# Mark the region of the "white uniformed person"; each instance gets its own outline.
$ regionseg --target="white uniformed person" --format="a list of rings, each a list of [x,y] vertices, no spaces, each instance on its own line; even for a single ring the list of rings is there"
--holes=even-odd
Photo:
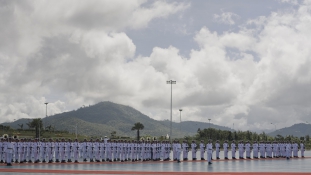
[[[301,157],[304,158],[304,155],[305,147],[303,139],[300,144]]]
[[[253,158],[258,159],[258,148],[259,146],[257,142],[258,141],[254,141],[254,142],[252,146],[253,150]]]
[[[288,141],[287,140],[286,147],[286,158],[289,159],[290,159],[291,155],[291,143]]]
[[[188,160],[188,143],[184,140],[182,144],[183,156],[183,160],[186,161]]]
[[[82,153],[83,151],[82,155],[83,161],[86,162],[87,161],[88,147],[87,141],[88,140],[84,139],[81,146],[82,146]]]
[[[176,158],[178,163],[180,163],[180,158],[182,150],[181,145],[179,142],[180,141],[175,141],[176,146],[175,144],[176,148],[176,155],[177,153]]]
[[[75,140],[72,144],[73,149],[74,153],[74,162],[76,163],[80,163],[78,162],[79,156],[80,144],[76,138]]]
[[[197,145],[194,140],[193,140],[191,144],[192,160],[196,160],[197,159],[196,156],[197,149]]]
[[[55,148],[54,141],[51,139],[49,139],[49,143],[48,141],[46,145],[47,149],[47,156],[50,164],[51,163],[53,162],[54,148]]]
[[[61,159],[61,163],[66,163],[65,156],[66,158],[66,143],[65,139],[62,139],[60,143],[60,147]]]
[[[232,159],[236,159],[235,155],[236,151],[236,145],[234,139],[231,144],[231,145]]]
[[[246,141],[245,146],[246,157],[247,159],[251,159],[251,145],[249,141]]]
[[[201,160],[205,160],[204,157],[205,149],[205,145],[203,140],[201,140],[199,147],[200,145],[200,154]]]
[[[46,160],[46,154],[47,156],[46,151],[47,153],[46,141],[44,138],[41,142],[40,148],[40,152],[42,160],[42,163],[45,163],[46,162],[45,158]]]
[[[9,138],[6,144],[7,145],[6,152],[6,158],[7,166],[12,166],[12,162],[13,150],[13,145],[11,141],[12,141],[11,138]]]
[[[223,144],[224,155],[224,159],[228,159],[228,153],[229,145],[227,140],[225,140]]]
[[[59,161],[60,159],[60,142],[57,138],[54,144],[55,148],[55,162],[57,163],[61,161]]]
[[[106,161],[106,147],[105,140],[102,140],[100,143],[100,156],[102,160],[102,162]]]
[[[95,157],[95,161],[98,162],[100,162],[100,156],[99,152],[100,150],[100,146],[99,139],[97,139],[93,144],[94,149],[93,150],[94,154],[93,157]]]
[[[220,159],[219,155],[220,151],[220,145],[219,140],[216,140],[215,146],[216,150],[216,159]]]
[[[239,159],[244,159],[244,145],[243,141],[239,141],[241,142],[238,144],[239,155]]]
[[[206,145],[207,157],[208,164],[212,164],[211,159],[212,161],[212,155],[213,149],[212,142],[210,139]]]

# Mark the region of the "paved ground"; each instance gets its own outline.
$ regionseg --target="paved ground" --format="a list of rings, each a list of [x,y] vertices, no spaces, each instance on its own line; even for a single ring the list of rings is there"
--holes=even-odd
[[[118,162],[111,163],[107,162],[95,163],[78,163],[80,164],[69,163],[63,164],[59,163],[45,164],[41,163],[37,164],[14,164],[11,168],[4,165],[0,165],[0,174],[7,175],[17,174],[17,175],[26,173],[39,175],[49,173],[50,175],[55,174],[174,174],[183,175],[190,174],[188,175],[197,174],[199,175],[204,174],[227,175],[249,174],[252,175],[279,175],[284,174],[288,175],[299,174],[311,174],[311,152],[308,151],[305,158],[295,158],[288,160],[282,158],[276,159],[229,160],[221,160],[213,161],[213,165],[208,165],[207,161],[188,161],[180,163],[172,162],[164,162],[160,161],[156,162],[128,162],[124,163]]]

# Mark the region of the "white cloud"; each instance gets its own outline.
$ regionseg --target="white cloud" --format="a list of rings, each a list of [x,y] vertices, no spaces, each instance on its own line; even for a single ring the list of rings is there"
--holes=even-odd
[[[130,20],[128,20],[128,25],[129,25],[133,28],[139,28],[146,27],[146,26],[152,19],[157,18],[163,18],[167,17],[172,14],[174,14],[180,11],[182,11],[190,7],[190,4],[178,3],[176,2],[169,4],[164,1],[155,1],[151,6],[151,8],[140,8],[134,11],[132,15]]]
[[[311,19],[310,6],[304,1],[297,10],[285,10],[245,21],[237,31],[218,32],[202,26],[193,38],[200,48],[193,49],[188,57],[182,56],[174,45],[166,48],[154,47],[149,57],[135,56],[136,46],[132,39],[126,34],[126,30],[149,28],[148,24],[154,19],[167,17],[190,8],[189,4],[161,1],[157,1],[147,4],[143,1],[90,1],[82,1],[78,4],[71,1],[24,1],[20,4],[13,1],[2,1],[0,8],[0,20],[4,27],[0,28],[0,69],[0,110],[1,122],[24,117],[40,117],[44,112],[44,102],[49,101],[50,115],[85,105],[107,100],[132,106],[156,119],[167,119],[169,115],[170,87],[165,81],[172,79],[178,82],[173,88],[174,116],[179,116],[178,108],[183,108],[183,120],[207,121],[210,117],[214,123],[231,127],[235,122],[235,129],[253,129],[260,130],[273,128],[270,123],[278,123],[278,127],[301,121],[307,121],[310,113],[309,107],[311,95],[308,91],[311,81],[311,49],[310,38]],[[215,17],[218,21],[233,25],[238,17],[235,13],[226,12]]]
[[[229,24],[229,25],[233,25],[235,24],[235,20],[240,18],[239,15],[236,14],[231,12],[223,12],[219,15],[220,14],[214,14],[214,21],[218,23]]]
[[[290,3],[288,4],[298,5],[299,4],[297,0],[278,0],[282,3]]]
[[[174,2],[155,2],[145,5],[146,1],[88,1],[44,1],[0,1],[0,20],[1,24],[0,31],[0,63],[0,78],[1,90],[0,95],[1,117],[0,121],[6,121],[23,117],[42,117],[40,107],[45,101],[54,102],[48,105],[52,114],[65,111],[64,104],[66,103],[67,108],[79,107],[84,104],[88,104],[109,99],[114,100],[133,93],[123,88],[129,85],[125,83],[131,80],[126,74],[124,67],[134,56],[136,47],[124,31],[131,28],[140,29],[147,27],[149,22],[156,18],[163,18],[189,8],[189,4]],[[58,103],[63,105],[55,105]]]

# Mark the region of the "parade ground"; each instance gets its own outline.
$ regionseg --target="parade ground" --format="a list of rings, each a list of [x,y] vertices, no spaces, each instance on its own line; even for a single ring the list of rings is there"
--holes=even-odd
[[[10,167],[5,166],[5,164],[0,165],[0,175],[30,174],[34,174],[38,175],[47,173],[51,175],[56,174],[144,174],[148,175],[163,174],[190,175],[195,174],[202,175],[200,174],[231,175],[247,174],[254,175],[279,175],[284,174],[288,175],[301,174],[311,174],[311,151],[306,151],[306,158],[292,158],[288,160],[284,158],[249,159],[235,160],[214,160],[210,166],[207,161],[183,161],[179,163],[171,161],[164,161],[132,162],[103,162],[95,163],[91,162],[69,163],[40,163],[36,164],[34,163],[14,164]]]

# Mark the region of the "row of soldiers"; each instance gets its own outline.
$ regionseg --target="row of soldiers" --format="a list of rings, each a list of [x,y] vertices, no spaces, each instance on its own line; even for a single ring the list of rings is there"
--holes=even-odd
[[[232,159],[236,159],[236,152],[238,152],[239,159],[244,159],[244,154],[246,154],[245,158],[250,159],[251,159],[251,154],[253,153],[252,157],[256,159],[261,158],[286,158],[288,159],[292,157],[298,157],[298,153],[300,149],[301,155],[301,157],[304,157],[305,148],[304,141],[301,141],[300,144],[294,141],[293,142],[287,141],[283,141],[279,142],[275,141],[272,142],[268,141],[263,141],[259,142],[255,141],[253,143],[241,141],[237,143],[234,141],[230,144],[226,140],[221,147],[219,141],[216,141],[215,145],[216,153],[216,158],[219,159],[219,153],[222,146],[224,153],[224,159],[228,159],[228,152],[231,150]],[[202,140],[200,145],[201,155],[204,150],[204,144]]]
[[[221,147],[218,140],[214,145],[210,139],[206,145],[202,140],[198,145],[194,140],[189,146],[187,141],[180,142],[178,141],[173,141],[171,145],[168,141],[135,141],[117,140],[111,141],[107,139],[99,140],[85,140],[81,142],[77,140],[63,139],[53,141],[52,139],[47,140],[43,139],[40,141],[37,139],[32,140],[28,139],[2,139],[0,143],[0,156],[1,162],[7,162],[9,166],[12,159],[17,163],[33,162],[37,163],[41,162],[45,163],[46,162],[50,163],[54,162],[73,162],[78,163],[80,157],[84,161],[96,162],[105,161],[113,162],[114,161],[148,161],[150,160],[157,161],[161,160],[166,161],[170,160],[170,153],[173,153],[172,158],[179,163],[181,159],[187,161],[190,150],[192,154],[192,160],[196,160],[197,151],[200,151],[200,159],[204,161],[204,153],[207,153],[207,160],[211,165],[212,155],[215,148],[216,159],[220,159],[219,154],[222,148],[224,152],[224,159],[228,159],[228,153],[231,149],[232,159],[236,159],[236,153],[238,150],[240,159],[244,159],[244,153],[246,153],[246,158],[251,159],[251,153],[253,153],[253,158],[292,157],[298,157],[298,150],[301,149],[301,157],[304,157],[304,143],[276,142],[255,142],[253,143],[240,141],[237,145],[234,140],[230,145],[226,140]]]
[[[54,162],[73,162],[78,163],[79,158],[82,158],[86,162],[88,158],[91,162],[110,161],[108,162],[117,161],[136,161],[161,160],[167,161],[169,158],[171,150],[171,146],[168,141],[158,142],[160,141],[145,141],[139,142],[132,140],[133,141],[119,140],[111,141],[107,139],[100,140],[98,139],[94,141],[92,140],[80,142],[77,139],[73,141],[70,139],[67,140],[63,139],[54,141],[51,139],[47,140],[43,139],[40,141],[37,139],[32,140],[28,139],[12,139],[2,139],[0,143],[0,149],[1,147],[0,156],[1,162],[7,162],[11,160],[15,160],[15,163],[33,163],[46,162],[50,163]],[[6,156],[8,152],[11,156]]]

